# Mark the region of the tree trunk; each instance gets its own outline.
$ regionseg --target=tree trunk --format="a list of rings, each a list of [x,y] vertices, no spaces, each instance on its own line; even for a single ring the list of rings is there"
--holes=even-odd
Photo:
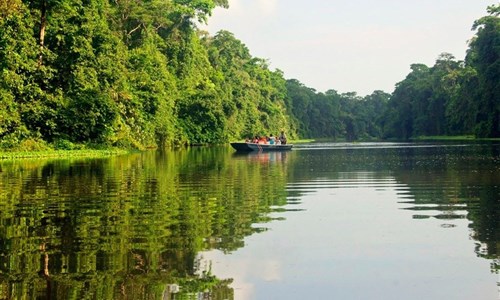
[[[40,9],[41,13],[40,24],[40,32],[39,39],[40,51],[38,63],[40,67],[42,65],[43,57],[44,41],[45,37],[46,23],[47,3],[46,0],[41,0],[41,5]]]

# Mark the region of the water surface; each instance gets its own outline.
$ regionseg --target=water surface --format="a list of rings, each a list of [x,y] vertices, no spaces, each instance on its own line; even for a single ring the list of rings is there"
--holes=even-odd
[[[151,152],[103,159],[67,160],[25,160],[0,162],[0,299],[195,299],[199,297],[220,299],[498,299],[500,184],[500,146],[493,144],[324,143],[298,146],[291,152],[238,155],[227,147],[195,148],[175,151]]]

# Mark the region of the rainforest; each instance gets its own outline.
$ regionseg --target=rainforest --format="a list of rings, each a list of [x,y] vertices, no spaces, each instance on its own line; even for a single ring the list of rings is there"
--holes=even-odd
[[[405,140],[426,136],[472,136],[478,138],[500,138],[500,4],[487,7],[485,16],[474,22],[466,56],[460,60],[447,53],[439,54],[433,66],[415,63],[406,77],[396,84],[392,94],[379,90],[363,97],[353,93],[338,93],[335,89],[319,92],[303,84],[297,79],[287,79],[279,69],[271,70],[268,60],[252,56],[249,49],[229,31],[221,31],[212,36],[198,27],[206,21],[216,7],[228,7],[228,0],[152,0],[148,1],[72,0],[0,0],[0,150],[34,150],[109,147],[140,149],[168,147],[182,145],[221,144],[255,135],[275,134],[283,130],[292,138],[325,138],[337,140]]]

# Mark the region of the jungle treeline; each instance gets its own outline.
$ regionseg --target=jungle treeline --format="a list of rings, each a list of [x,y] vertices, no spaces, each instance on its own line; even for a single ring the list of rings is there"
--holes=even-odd
[[[293,123],[297,125],[297,131],[300,136],[313,137],[331,137],[351,140],[368,139],[391,139],[404,140],[425,136],[442,136],[471,135],[482,138],[500,138],[500,5],[494,5],[487,8],[488,15],[476,21],[471,28],[476,34],[470,39],[466,57],[463,61],[457,60],[449,53],[441,53],[432,67],[421,64],[411,64],[411,72],[401,82],[397,83],[392,94],[376,91],[366,97],[360,97],[353,93],[338,94],[334,89],[321,94],[295,80],[287,80],[287,103]]]
[[[286,79],[279,69],[271,70],[267,60],[252,56],[249,49],[229,31],[221,31],[213,36],[199,29],[198,24],[205,22],[217,6],[228,7],[228,0],[153,0],[149,1],[69,0],[0,0],[0,148],[34,150],[46,147],[69,149],[81,146],[110,146],[141,149],[190,144],[220,144],[250,136],[276,134],[283,130],[293,138],[329,138],[341,140],[378,139],[403,139],[433,135],[474,135],[478,137],[500,137],[500,38],[499,5],[489,6],[487,15],[473,23],[473,35],[464,61],[457,60],[450,54],[441,54],[433,67],[415,63],[406,78],[397,84],[392,95],[380,90],[362,98],[354,93],[318,92],[294,79]]]

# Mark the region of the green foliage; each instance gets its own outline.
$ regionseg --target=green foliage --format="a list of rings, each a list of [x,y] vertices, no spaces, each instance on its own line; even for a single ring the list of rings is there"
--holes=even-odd
[[[410,74],[399,83],[391,96],[379,90],[362,98],[353,93],[338,94],[335,90],[319,93],[296,80],[286,80],[280,70],[270,70],[268,61],[251,56],[249,49],[230,32],[221,31],[212,37],[196,29],[195,22],[204,22],[216,6],[228,7],[227,0],[119,1],[100,0],[93,1],[55,0],[0,2],[0,145],[4,148],[16,148],[26,139],[41,139],[49,143],[63,139],[76,144],[105,145],[143,149],[183,144],[222,143],[250,136],[276,134],[283,130],[292,138],[374,139],[381,138],[406,139],[421,135],[474,134],[481,137],[500,137],[500,70],[498,5],[490,6],[488,15],[475,22],[473,28],[477,32],[471,43],[465,62],[457,61],[449,54],[441,54],[432,68],[419,64],[412,65]]]
[[[15,131],[19,127],[21,122],[18,110],[17,105],[14,101],[13,95],[4,89],[0,89],[0,138],[5,136]]]
[[[248,48],[231,33],[226,31],[220,31],[213,38],[205,37],[204,41],[207,46],[210,63],[214,70],[211,77],[213,86],[220,100],[218,107],[219,114],[223,115],[226,121],[223,125],[223,141],[232,140],[257,135],[277,134],[282,130],[289,132],[293,135],[290,118],[290,113],[285,105],[286,87],[282,72],[278,70],[274,71],[269,70],[267,62],[262,59],[251,57]]]
[[[34,287],[44,295],[59,299],[81,299],[83,295],[98,299],[121,299],[124,291],[129,299],[161,299],[167,296],[164,292],[168,284],[180,285],[180,291],[174,299],[191,299],[194,294],[218,291],[228,293],[230,281],[215,278],[196,256],[202,250],[219,249],[226,252],[234,251],[244,245],[244,238],[263,230],[252,225],[268,222],[273,218],[269,215],[278,207],[286,205],[285,181],[287,174],[284,168],[270,168],[264,164],[250,164],[246,161],[231,159],[232,152],[219,147],[194,147],[181,151],[157,151],[103,158],[109,155],[108,151],[60,151],[25,153],[32,158],[37,155],[62,156],[66,159],[1,161],[0,166],[0,208],[0,223],[7,225],[0,227],[0,254],[5,258],[1,268],[0,290],[5,299],[29,298]],[[198,185],[203,177],[203,188],[196,190],[177,187]],[[81,160],[77,156],[91,156],[96,158]],[[46,287],[49,279],[51,288]],[[234,188],[228,188],[229,181]]]
[[[24,1],[10,7],[0,6],[1,22],[0,39],[1,95],[0,136],[5,147],[19,143],[25,138],[36,137],[49,142],[63,140],[74,143],[113,145],[140,149],[188,143],[221,143],[247,135],[290,130],[289,119],[284,103],[286,94],[285,81],[281,72],[269,70],[266,61],[251,56],[247,48],[230,33],[222,32],[212,38],[204,36],[197,31],[193,21],[205,21],[216,6],[228,7],[227,0],[171,1],[56,1],[43,0],[38,2]]]
[[[286,103],[288,110],[300,136],[319,138],[326,137],[351,140],[384,138],[404,140],[420,136],[465,135],[474,134],[479,137],[498,137],[500,133],[500,56],[500,25],[499,17],[500,5],[494,5],[488,8],[489,15],[475,22],[473,29],[478,31],[472,40],[465,62],[455,60],[451,54],[445,53],[441,54],[432,68],[422,64],[411,64],[411,71],[404,80],[398,83],[392,95],[377,90],[371,95],[361,98],[352,93],[339,94],[333,90],[324,93],[318,93],[313,89],[306,87],[296,80],[287,80],[288,93]]]
[[[20,9],[21,5],[21,1],[19,0],[0,0],[0,20],[8,17],[15,13]]]
[[[488,8],[489,15],[478,20],[474,23],[473,30],[477,30],[475,38],[471,41],[466,60],[477,72],[479,82],[477,100],[478,101],[477,110],[475,132],[477,136],[484,137],[500,137],[500,97],[500,4],[496,4]]]
[[[75,144],[70,141],[63,139],[59,139],[55,141],[54,141],[53,145],[56,150],[72,150],[77,148]]]
[[[388,113],[385,117],[384,137],[403,139],[420,136],[474,134],[479,137],[500,137],[500,76],[500,20],[498,16],[500,5],[494,5],[488,8],[490,15],[482,18],[474,23],[473,30],[477,30],[476,36],[472,39],[465,62],[455,61],[453,56],[447,53],[440,55],[434,66],[430,68],[424,65],[412,65],[412,71],[403,82],[398,83],[389,103]]]
[[[20,151],[42,151],[51,150],[51,146],[48,143],[41,139],[37,138],[27,138],[20,142],[16,149],[13,150]]]
[[[381,91],[376,91],[372,94],[364,97],[360,97],[353,93],[338,94],[335,90],[330,90],[324,93],[318,93],[314,90],[305,86],[297,80],[293,79],[287,81],[288,96],[287,101],[287,105],[294,116],[294,121],[299,133],[300,137],[319,138],[330,138],[344,140],[357,140],[362,139],[367,140],[380,138],[381,134],[381,118],[385,113],[386,106],[390,95]]]
[[[29,121],[40,118],[42,114],[51,109],[46,109],[46,105],[40,101],[40,98],[45,96],[39,85],[39,78],[47,69],[37,69],[37,63],[38,47],[31,28],[33,24],[29,17],[29,13],[25,8],[21,7],[4,18],[0,19],[0,112],[0,138],[6,138],[12,141],[17,138],[21,138],[20,133],[25,131],[26,128],[37,133],[44,130],[47,123],[49,127],[52,121],[49,117],[40,124],[35,125]]]

